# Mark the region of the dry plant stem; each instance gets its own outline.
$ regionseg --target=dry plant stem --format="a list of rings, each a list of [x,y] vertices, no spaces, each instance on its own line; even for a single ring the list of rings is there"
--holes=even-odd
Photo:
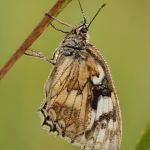
[[[38,25],[35,28],[31,33],[21,45],[16,51],[10,58],[8,61],[0,71],[0,80],[4,77],[7,72],[11,69],[14,64],[24,53],[33,43],[43,32],[50,22],[51,23],[53,20],[53,18],[49,18],[49,17],[45,15]],[[65,6],[68,6],[66,5],[72,1],[73,0],[58,0],[55,5],[51,8],[47,14],[50,16],[56,16],[62,11]]]

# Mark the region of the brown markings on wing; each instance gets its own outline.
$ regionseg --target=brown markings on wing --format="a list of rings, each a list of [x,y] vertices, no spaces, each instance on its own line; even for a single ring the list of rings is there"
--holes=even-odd
[[[49,77],[45,85],[45,88],[46,98],[49,97],[49,99],[50,99],[56,95],[58,91],[58,94],[63,86],[62,85],[65,81],[64,77],[65,78],[67,78],[66,74],[67,75],[69,76],[70,72],[72,68],[70,68],[74,65],[72,65],[73,63],[73,59],[70,57],[64,58],[66,57],[60,57],[60,58],[52,72]]]
[[[84,60],[81,64],[80,62],[79,73],[79,85],[81,89],[83,88],[86,82],[90,79],[92,79],[93,76],[99,76],[99,72],[95,61],[94,58],[93,58],[89,56],[89,58],[88,56],[85,62]]]
[[[67,66],[65,66],[64,71],[59,71],[59,70],[56,72],[57,76],[57,81],[55,78],[52,84],[51,89],[50,98],[54,97],[54,96],[59,94],[66,84],[70,75],[72,74],[73,70],[73,65],[72,64],[74,63],[72,63]]]
[[[53,123],[56,124],[56,127],[60,135],[66,136],[72,139],[77,135],[84,132],[87,128],[90,122],[91,116],[91,110],[90,103],[92,87],[91,80],[93,76],[98,76],[99,74],[97,66],[95,60],[90,56],[89,56],[84,59],[74,59],[69,61],[70,58],[66,60],[64,59],[65,63],[63,61],[61,65],[58,61],[58,65],[56,69],[54,67],[54,72],[52,72],[53,77],[50,76],[51,80],[51,82],[47,99],[46,98],[47,105],[46,109],[47,115],[49,115]]]
[[[86,61],[82,61],[84,62],[80,62],[79,69],[79,75],[78,79],[79,85],[81,90],[83,90],[83,88],[85,85],[85,84],[88,80],[90,76],[90,75],[87,64],[86,65]]]
[[[79,88],[78,81],[77,83],[78,79],[78,71],[79,69],[78,60],[75,60],[72,66],[72,70],[69,76],[68,81],[67,83],[66,81],[66,86],[68,91],[74,90],[78,90]]]
[[[96,62],[94,58],[92,57],[88,57],[87,62],[88,69],[90,74],[90,77],[95,76],[97,76],[98,78],[99,74],[99,70],[98,70]]]
[[[70,66],[73,62],[73,59],[70,57],[66,57],[68,58],[61,57],[52,71],[49,77],[48,78],[47,82],[46,80],[45,89],[46,97],[50,97],[51,94],[51,98],[53,96],[52,93],[53,88],[51,87],[54,86],[59,80],[59,79],[64,73],[67,69],[71,69]],[[57,93],[53,93],[54,95]]]

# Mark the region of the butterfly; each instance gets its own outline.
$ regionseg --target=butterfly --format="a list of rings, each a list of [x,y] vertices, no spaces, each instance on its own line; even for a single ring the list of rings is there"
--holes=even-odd
[[[80,145],[83,149],[90,150],[120,150],[121,134],[121,116],[118,98],[115,89],[108,66],[106,62],[101,53],[97,48],[88,42],[87,37],[89,27],[91,23],[87,24],[84,16],[84,21],[80,25],[75,27],[66,35],[64,39],[56,50],[53,56],[53,61],[54,67],[47,80],[45,86],[45,96],[44,101],[40,108],[40,111],[44,119],[42,125],[48,127],[49,133],[56,133],[60,136],[69,141],[70,143]],[[94,18],[96,17],[97,13]]]

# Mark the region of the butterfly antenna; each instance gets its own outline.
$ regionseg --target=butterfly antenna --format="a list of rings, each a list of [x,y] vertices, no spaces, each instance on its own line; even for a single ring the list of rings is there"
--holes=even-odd
[[[106,5],[106,3],[102,4],[101,6],[96,13],[90,22],[88,26],[88,29],[92,23],[99,13]]]
[[[84,23],[86,23],[86,18],[81,4],[80,0],[78,0],[78,1],[82,15],[83,17]]]

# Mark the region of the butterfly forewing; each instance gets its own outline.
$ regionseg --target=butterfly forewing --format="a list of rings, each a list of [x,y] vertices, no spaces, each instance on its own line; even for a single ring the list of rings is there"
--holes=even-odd
[[[45,98],[44,103],[41,108],[41,111],[44,117],[43,125],[49,126],[49,132],[57,132],[61,136],[68,139],[72,143],[80,145],[83,148],[89,150],[119,150],[121,137],[121,126],[120,111],[118,101],[112,81],[107,65],[103,58],[96,48],[87,42],[85,37],[82,32],[73,32],[80,29],[84,28],[80,26],[70,32],[64,40],[61,47],[62,50],[56,58],[56,63],[53,70],[48,79],[45,86]]]

